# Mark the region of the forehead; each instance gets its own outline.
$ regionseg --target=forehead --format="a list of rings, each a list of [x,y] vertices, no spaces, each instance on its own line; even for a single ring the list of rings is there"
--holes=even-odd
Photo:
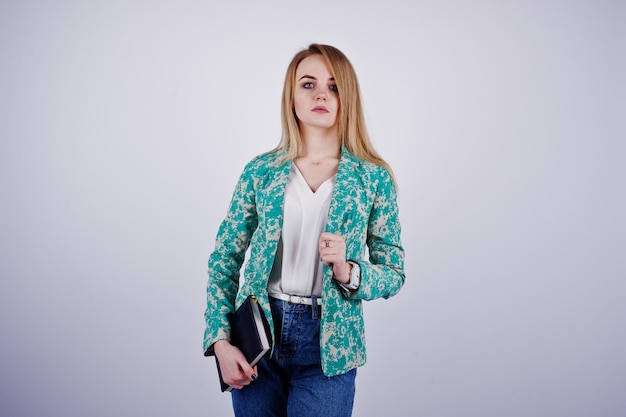
[[[315,77],[319,79],[325,79],[333,77],[333,76],[330,72],[325,60],[321,55],[310,55],[302,60],[298,65],[296,72],[296,79],[298,79],[304,75],[310,75]]]

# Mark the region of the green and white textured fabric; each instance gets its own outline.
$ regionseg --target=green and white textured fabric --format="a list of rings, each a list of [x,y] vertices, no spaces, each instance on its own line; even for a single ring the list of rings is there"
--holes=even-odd
[[[320,335],[321,359],[324,373],[328,376],[339,375],[364,364],[366,357],[362,301],[395,295],[404,283],[404,251],[401,244],[396,189],[389,172],[380,166],[359,159],[343,148],[329,210],[326,231],[341,235],[346,243],[346,259],[359,263],[361,270],[361,284],[356,292],[345,292],[332,277],[332,268],[326,266],[322,292],[322,311]],[[247,164],[236,186],[228,212],[218,231],[215,248],[209,259],[206,319],[207,326],[204,337],[204,348],[207,355],[213,355],[213,345],[216,341],[229,338],[230,327],[226,317],[251,294],[256,295],[273,329],[267,289],[267,284],[281,235],[284,193],[292,162],[284,160],[285,150],[280,150],[260,155]],[[248,246],[250,251],[243,278],[239,279]]]

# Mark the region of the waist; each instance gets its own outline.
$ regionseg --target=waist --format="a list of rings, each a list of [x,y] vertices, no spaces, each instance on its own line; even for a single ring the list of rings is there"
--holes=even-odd
[[[321,297],[317,296],[303,296],[293,295],[281,293],[270,293],[269,296],[280,300],[289,302],[291,304],[300,304],[312,306],[314,305],[321,306]]]

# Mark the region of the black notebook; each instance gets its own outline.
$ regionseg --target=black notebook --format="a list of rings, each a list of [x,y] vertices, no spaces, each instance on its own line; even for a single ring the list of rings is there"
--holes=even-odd
[[[230,343],[240,349],[247,360],[253,367],[264,357],[270,352],[272,339],[269,325],[264,313],[259,304],[256,296],[250,295],[229,319],[231,326],[231,338]],[[219,366],[219,362],[216,357],[217,368],[222,392],[227,391],[232,391],[232,387],[224,383]]]

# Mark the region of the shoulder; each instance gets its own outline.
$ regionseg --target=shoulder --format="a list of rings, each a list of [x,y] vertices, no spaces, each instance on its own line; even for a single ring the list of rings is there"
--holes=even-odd
[[[287,152],[283,149],[273,150],[256,156],[245,165],[243,176],[261,177],[263,176],[269,171],[279,168],[287,163],[285,157]]]
[[[364,183],[368,183],[377,186],[380,184],[388,185],[393,183],[392,175],[390,173],[385,167],[370,161],[360,158],[345,150],[342,156],[351,164],[361,177]]]

